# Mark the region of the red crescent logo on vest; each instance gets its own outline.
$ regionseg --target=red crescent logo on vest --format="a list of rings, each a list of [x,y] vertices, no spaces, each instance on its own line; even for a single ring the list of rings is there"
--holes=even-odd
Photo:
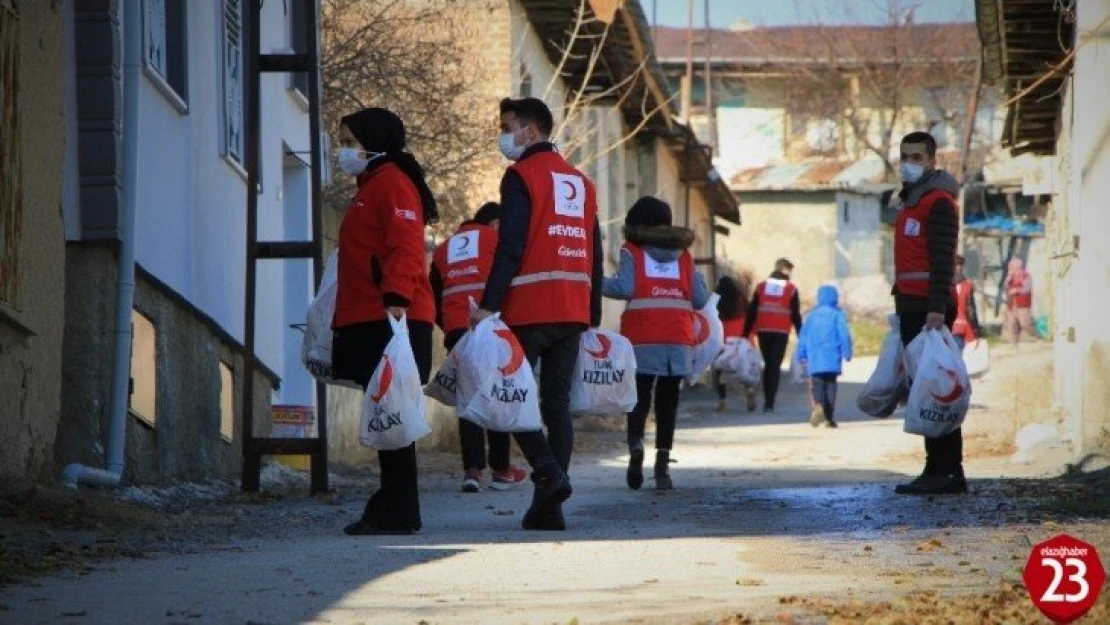
[[[513,374],[521,367],[524,360],[524,354],[522,348],[510,329],[500,329],[495,331],[495,334],[502,339],[509,345],[511,352],[509,362],[503,367],[499,367],[499,370],[502,375],[508,376]]]
[[[964,389],[963,385],[959,381],[957,376],[954,371],[948,369],[940,368],[953,382],[953,389],[948,395],[940,396],[935,393],[930,393],[939,403],[950,404],[955,402],[963,395]]]
[[[699,312],[695,312],[694,315],[695,337],[695,344],[699,344],[707,340],[708,340],[710,331],[708,320]]]
[[[592,357],[598,360],[603,360],[608,359],[611,347],[611,340],[603,334],[597,334],[596,337],[601,348],[597,351],[586,348],[585,351]]]
[[[564,199],[569,200],[567,201],[576,199],[577,195],[577,190],[574,185],[567,181],[563,181],[562,184],[568,188],[568,192]]]
[[[393,375],[393,368],[390,360],[387,355],[383,355],[383,368],[379,380],[378,390],[376,394],[371,393],[371,400],[375,402],[380,402],[381,400],[388,391],[392,381]]]

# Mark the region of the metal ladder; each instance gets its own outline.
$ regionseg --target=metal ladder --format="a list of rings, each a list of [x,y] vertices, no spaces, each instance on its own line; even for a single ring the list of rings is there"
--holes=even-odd
[[[261,11],[264,0],[245,0],[247,11],[245,37],[248,48],[245,75],[248,81],[245,160],[248,177],[247,192],[244,355],[242,401],[242,441],[243,459],[241,489],[245,492],[256,492],[260,489],[261,461],[264,455],[309,455],[311,459],[311,494],[328,491],[326,395],[325,384],[316,383],[316,438],[255,438],[254,433],[254,377],[258,367],[255,330],[257,261],[271,259],[313,259],[314,286],[318,289],[323,269],[322,256],[323,249],[321,203],[322,165],[321,129],[318,21],[318,0],[286,0],[304,4],[305,52],[290,54],[260,54]],[[260,164],[260,87],[262,73],[306,73],[308,78],[311,187],[311,225],[312,237],[310,241],[259,241],[257,237],[258,217],[258,185]]]

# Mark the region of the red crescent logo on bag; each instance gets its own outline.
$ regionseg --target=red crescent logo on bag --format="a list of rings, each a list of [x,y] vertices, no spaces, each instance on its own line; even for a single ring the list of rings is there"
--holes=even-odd
[[[708,340],[710,331],[708,321],[700,312],[694,312],[694,323],[696,335],[695,338],[695,345],[700,344],[707,340]]]
[[[602,334],[597,334],[596,336],[599,344],[601,346],[599,350],[595,351],[588,348],[585,351],[592,357],[598,360],[603,360],[608,359],[611,348],[611,340],[606,336]]]
[[[506,342],[510,346],[511,352],[509,362],[503,367],[499,367],[499,370],[502,375],[508,376],[514,374],[521,366],[524,360],[524,354],[520,345],[511,330],[507,329],[500,329],[495,331],[495,334]]]
[[[383,355],[383,368],[379,380],[379,385],[377,394],[371,393],[371,400],[375,402],[380,402],[381,400],[388,391],[392,381],[393,375],[393,368],[390,360],[387,355]]]
[[[964,387],[959,381],[957,374],[952,370],[940,368],[953,382],[953,389],[948,395],[940,396],[935,393],[929,392],[939,403],[950,404],[958,400],[964,394]]]

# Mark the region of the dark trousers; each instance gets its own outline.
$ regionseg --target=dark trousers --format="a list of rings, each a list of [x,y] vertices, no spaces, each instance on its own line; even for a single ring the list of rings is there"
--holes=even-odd
[[[962,474],[962,429],[958,428],[953,432],[938,438],[925,438],[924,443],[926,454],[925,473],[932,473],[949,475],[954,474]],[[899,314],[901,337],[904,345],[908,345],[924,328],[926,312],[904,312]],[[946,316],[945,323],[950,329],[955,318],[955,312],[953,308]]]
[[[531,367],[541,362],[539,386],[540,408],[542,418],[547,430],[546,439],[542,431],[515,433],[514,438],[533,469],[537,469],[555,460],[564,472],[568,472],[574,441],[574,434],[569,407],[571,383],[579,352],[580,337],[586,328],[583,324],[555,323],[512,327],[513,332],[520,342]]]
[[[789,337],[788,333],[768,332],[758,332],[758,343],[765,365],[763,373],[764,402],[765,406],[773,409],[780,381],[781,367],[787,348]]]
[[[495,471],[505,471],[509,466],[511,438],[508,433],[485,430],[476,424],[466,419],[459,419],[459,430],[461,451],[464,471],[472,469],[483,470],[487,467],[487,441],[488,443],[488,466]],[[452,331],[445,336],[444,346],[450,352],[467,331],[463,329]]]
[[[398,450],[378,451],[381,474],[380,487],[368,500],[363,513],[363,520],[387,529],[420,529],[421,521],[418,490],[415,443]],[[380,320],[335,329],[333,339],[333,361],[338,377],[355,381],[365,388],[394,333],[387,320]],[[430,377],[432,358],[432,323],[408,321],[409,336],[421,380],[425,384]]]
[[[657,376],[637,374],[637,404],[627,416],[628,422],[627,429],[628,443],[632,444],[644,438],[647,415],[652,406],[652,395],[654,390],[654,403],[656,423],[655,449],[660,450],[671,450],[673,445],[682,376]]]
[[[814,402],[821,406],[826,421],[834,421],[834,416],[838,383],[838,374],[834,373],[816,373],[811,376],[812,395]]]

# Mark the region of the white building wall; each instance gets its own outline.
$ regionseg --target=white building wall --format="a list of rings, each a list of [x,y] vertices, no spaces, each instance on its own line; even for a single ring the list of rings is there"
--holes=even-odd
[[[835,256],[836,260],[836,278],[863,277],[882,274],[881,254],[882,250],[881,240],[880,195],[842,192],[836,198],[837,211],[836,242]]]
[[[1076,32],[1083,45],[1077,49],[1073,77],[1062,109],[1065,113],[1058,148],[1061,186],[1054,206],[1063,213],[1054,217],[1052,237],[1064,247],[1056,255],[1057,296],[1056,369],[1058,402],[1065,408],[1067,432],[1075,439],[1079,454],[1110,451],[1110,389],[1104,382],[1110,374],[1110,329],[1105,320],[1105,302],[1110,282],[1110,250],[1105,243],[1110,221],[1104,202],[1110,195],[1110,115],[1104,105],[1110,98],[1110,28],[1110,0],[1095,0],[1077,4]],[[1078,250],[1073,238],[1078,237]]]
[[[522,70],[526,70],[531,80],[531,95],[545,101],[551,109],[555,120],[555,125],[558,129],[563,118],[567,92],[562,78],[556,75],[555,67],[549,61],[544,51],[542,42],[528,21],[525,10],[518,0],[511,0],[510,5],[511,12],[513,61],[511,70],[514,85],[521,85]]]
[[[183,110],[167,95],[157,76],[144,70],[139,107],[140,140],[136,256],[141,265],[216,322],[238,340],[243,340],[246,201],[245,171],[224,156],[223,133],[224,100],[222,23],[219,2],[188,3],[187,109]],[[287,192],[307,199],[307,176],[297,182],[305,188],[284,190],[282,173],[285,145],[304,152],[309,148],[307,113],[286,90],[286,75],[263,75],[261,89],[262,171],[258,209],[260,240],[305,240],[308,236],[308,202],[295,206],[283,201]],[[260,263],[258,278],[257,350],[263,362],[284,377],[280,402],[311,403],[311,383],[307,375],[287,362],[287,354],[294,364],[299,354],[289,354],[289,318],[302,320],[310,292],[307,269],[287,273],[279,260]],[[274,2],[263,4],[261,47],[263,54],[289,47],[284,3]],[[303,302],[300,311],[284,310],[284,305]]]

